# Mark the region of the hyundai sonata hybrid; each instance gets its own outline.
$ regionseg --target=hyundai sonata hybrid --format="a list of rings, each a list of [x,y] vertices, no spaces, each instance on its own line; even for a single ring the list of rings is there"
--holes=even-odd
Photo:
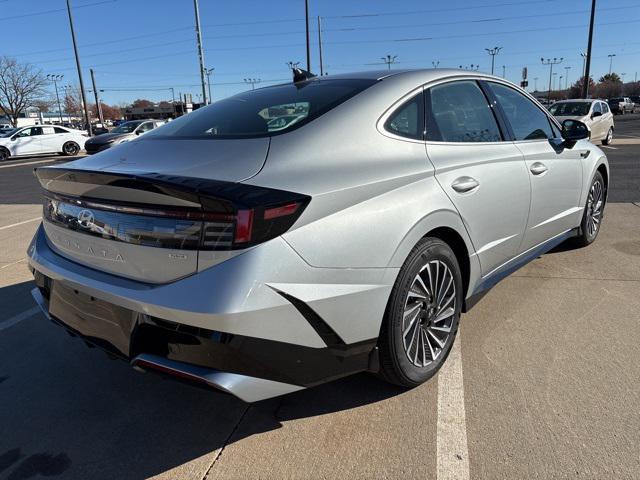
[[[357,372],[375,372],[388,381],[410,388],[430,379],[448,357],[461,317],[500,279],[567,239],[582,247],[595,241],[602,222],[610,174],[604,152],[588,141],[589,130],[579,121],[567,120],[561,125],[527,93],[502,78],[461,70],[415,70],[312,77],[302,71],[293,82],[242,93],[186,115],[131,142],[67,164],[37,168],[36,175],[44,191],[43,221],[27,251],[37,287],[32,293],[46,316],[89,344],[130,362],[137,370],[154,370],[207,384],[251,402],[303,389]]]

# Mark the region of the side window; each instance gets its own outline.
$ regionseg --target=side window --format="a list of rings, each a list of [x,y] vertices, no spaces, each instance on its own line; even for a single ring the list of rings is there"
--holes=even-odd
[[[33,128],[26,128],[19,132],[16,136],[18,138],[27,137],[32,135],[32,132]]]
[[[488,84],[495,95],[511,126],[515,136],[515,140],[524,140],[547,139],[554,138],[550,122],[547,115],[541,110],[531,101],[523,95],[512,88],[492,82],[488,82]]]
[[[394,113],[389,118],[385,124],[385,129],[390,132],[403,137],[421,140],[423,139],[424,125],[424,105],[422,92],[412,98],[396,109]]]
[[[151,122],[145,122],[139,127],[137,131],[140,133],[144,133],[149,131],[153,129],[153,123]]]
[[[476,82],[470,80],[447,83],[430,88],[426,94],[427,139],[433,141],[456,142],[492,142],[503,141],[495,118],[484,94]]]
[[[598,112],[602,113],[601,103],[599,102],[594,102],[593,109],[593,113]]]
[[[62,128],[58,127],[54,127],[54,130],[56,134],[62,134],[69,133],[68,131]]]
[[[602,112],[605,114],[610,112],[608,104],[600,102],[602,103],[600,103],[602,110]]]

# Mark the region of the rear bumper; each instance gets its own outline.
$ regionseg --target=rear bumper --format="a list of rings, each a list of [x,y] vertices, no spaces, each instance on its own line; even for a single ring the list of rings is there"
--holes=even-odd
[[[41,226],[29,247],[29,263],[39,287],[34,296],[46,315],[72,333],[140,367],[154,369],[199,381],[231,393],[246,401],[254,401],[287,393],[357,372],[376,368],[375,345],[391,285],[382,284],[384,277],[395,277],[379,270],[321,269],[310,267],[281,239],[276,239],[199,273],[168,284],[146,284],[97,271],[66,259],[52,250]],[[53,294],[55,306],[48,304]]]
[[[114,145],[113,143],[101,144],[88,144],[86,142],[84,148],[87,154],[93,154],[98,153],[107,149],[113,146]]]

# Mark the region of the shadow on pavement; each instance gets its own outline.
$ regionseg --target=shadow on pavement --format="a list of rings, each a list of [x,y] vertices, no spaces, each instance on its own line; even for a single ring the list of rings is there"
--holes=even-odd
[[[60,328],[37,314],[0,333],[0,400],[0,475],[12,480],[28,479],[39,475],[64,478],[144,478],[159,474],[208,454],[226,445],[255,434],[280,428],[286,421],[341,411],[384,400],[404,392],[401,388],[389,385],[368,374],[361,374],[286,396],[249,405],[223,393],[190,385],[156,374],[138,374],[122,361],[109,359],[97,349],[88,349],[80,339],[70,337]],[[33,282],[0,289],[2,304],[11,298],[24,305],[29,303],[19,298],[27,294]],[[251,417],[244,415],[250,407]]]

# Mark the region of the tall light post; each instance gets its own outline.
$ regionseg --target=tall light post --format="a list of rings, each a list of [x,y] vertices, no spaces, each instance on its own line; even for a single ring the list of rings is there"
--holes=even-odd
[[[594,24],[596,5],[596,0],[592,0],[591,10],[590,15],[590,24],[589,28],[588,41],[586,61],[585,65],[583,81],[582,98],[587,98],[589,93],[589,86],[590,70],[593,38]]]
[[[198,0],[194,0],[195,19],[196,25],[195,25],[197,41],[197,44],[199,59],[201,82],[202,94],[203,102],[206,106],[207,102],[207,98],[205,84],[205,69],[204,65],[205,63],[203,50],[202,43],[202,39],[200,23],[200,18]]]
[[[173,87],[169,87],[170,92],[171,90],[172,98],[172,107],[174,119],[176,116],[175,97],[175,92]]]
[[[565,66],[564,68],[566,72],[565,77],[565,90],[569,89],[568,88],[568,86],[569,70],[573,67],[569,66]]]
[[[215,68],[211,68],[209,69],[205,69],[206,77],[207,75],[208,95],[208,104],[212,104],[211,82],[210,75],[214,72]]]
[[[257,78],[245,78],[244,81],[245,83],[250,84],[251,84],[253,91],[255,88],[255,84],[260,83],[261,81],[261,79]]]
[[[563,62],[563,57],[559,58],[559,59],[555,57],[552,59],[547,59],[541,58],[541,63],[546,66],[547,65],[551,66],[550,67],[549,82],[548,93],[548,97],[547,99],[550,104],[550,96],[552,87],[553,69],[553,65],[559,64]]]
[[[381,57],[381,58],[385,64],[387,64],[389,70],[391,69],[391,65],[395,63],[396,63],[396,59],[399,57],[396,55],[386,55],[386,57]]]
[[[440,61],[438,60],[431,62],[433,66],[433,68],[438,68],[438,67],[440,63]]]
[[[625,82],[625,79],[626,73],[622,73],[620,74],[622,81],[622,94],[624,94],[625,87],[624,89]]]
[[[320,76],[324,75],[323,59],[322,42],[322,36],[321,17],[317,16],[318,39],[319,57]]]
[[[504,64],[502,67],[502,78],[506,78],[506,67]]]
[[[493,48],[485,48],[488,54],[492,57],[491,69],[491,73],[493,76],[494,72],[494,65],[495,57],[499,52],[502,48],[497,46]]]
[[[305,14],[306,36],[306,68],[309,73],[311,71],[310,48],[309,20],[309,7],[308,0],[305,0]]]
[[[617,56],[615,55],[617,54],[609,54],[608,56],[610,60],[609,72],[609,76],[612,72],[612,65],[613,57]]]
[[[101,125],[104,127],[104,119],[102,110],[100,102],[98,90],[97,91],[96,85],[94,71],[93,69],[90,69],[90,73],[94,92],[94,96],[96,104],[96,107]]]
[[[537,91],[537,82],[539,77],[534,77],[534,91]]]
[[[69,21],[76,64],[79,80],[80,89],[83,108],[84,119],[87,127],[88,135],[92,137],[92,129],[86,100],[84,87],[81,66],[78,53],[73,20],[71,9],[70,0],[66,0],[67,10]]]
[[[57,81],[61,81],[64,76],[65,75],[53,74],[48,74],[47,77],[49,80],[53,81],[55,89],[58,108],[60,123],[61,124],[63,123],[61,106],[59,96],[57,84]]]

